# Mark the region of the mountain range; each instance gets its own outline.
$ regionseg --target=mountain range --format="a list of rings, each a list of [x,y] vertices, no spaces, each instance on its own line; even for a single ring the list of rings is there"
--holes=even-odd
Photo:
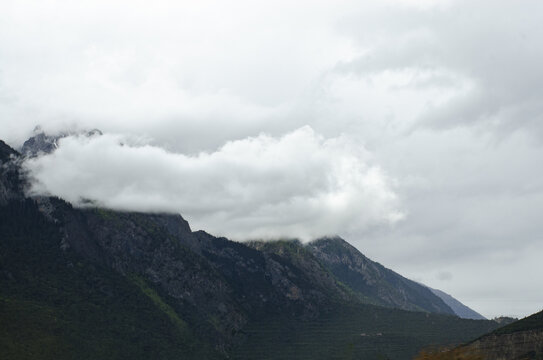
[[[498,328],[496,321],[461,319],[457,306],[428,288],[405,278],[366,257],[340,237],[322,238],[306,244],[293,240],[237,242],[192,229],[180,215],[113,211],[100,208],[77,208],[57,197],[26,197],[24,190],[27,185],[20,166],[25,157],[55,150],[52,142],[42,137],[26,141],[21,154],[0,141],[0,320],[0,358],[13,359],[179,358],[196,359],[326,359],[371,358],[408,359],[427,346],[461,344]]]

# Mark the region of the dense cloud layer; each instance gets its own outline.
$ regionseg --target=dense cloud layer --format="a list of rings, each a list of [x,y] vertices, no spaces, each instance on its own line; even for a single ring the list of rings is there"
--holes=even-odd
[[[58,149],[51,154],[27,160],[25,166],[35,180],[31,192],[38,194],[54,194],[82,207],[89,204],[125,210],[184,213],[194,226],[236,239],[260,238],[297,237],[305,240],[346,231],[361,231],[370,226],[392,223],[401,218],[397,198],[390,186],[390,181],[377,166],[371,164],[371,158],[365,150],[345,137],[325,139],[317,134],[309,127],[304,127],[278,138],[265,135],[229,142],[214,152],[190,156],[168,152],[160,148],[147,145],[132,145],[120,137],[113,135],[69,137],[60,140]]]
[[[17,147],[39,123],[47,131],[99,128],[107,134],[148,138],[147,146],[129,142],[121,149],[112,135],[87,142],[70,137],[62,146],[62,153],[33,162],[35,173],[51,191],[58,189],[76,203],[82,197],[94,198],[122,208],[147,203],[141,210],[177,210],[203,228],[244,237],[256,235],[251,229],[258,228],[268,234],[281,234],[287,229],[303,236],[337,231],[365,253],[401,273],[452,294],[485,315],[526,315],[540,309],[542,301],[540,256],[543,252],[543,227],[539,218],[543,207],[542,128],[543,54],[541,19],[543,3],[530,0],[506,1],[477,0],[273,1],[156,1],[152,4],[130,1],[16,1],[6,1],[0,14],[0,137]],[[233,146],[260,147],[287,154],[287,138],[301,135],[308,147],[283,165],[261,161],[232,164]],[[77,167],[95,161],[91,151],[101,141],[104,151],[112,151],[107,187],[87,189],[69,181],[84,170]],[[352,188],[344,211],[311,208],[310,203],[328,204],[326,195],[337,193],[339,177],[325,172],[337,169],[336,159],[351,159],[355,170],[340,169]],[[144,167],[126,167],[126,177],[113,162],[123,155],[121,166],[139,161],[172,178],[166,185],[147,177]],[[176,205],[165,205],[158,188],[181,190],[180,173],[197,194],[172,193]],[[231,186],[219,192],[205,173],[222,176]],[[296,210],[296,201],[310,208],[307,223]],[[223,213],[237,195],[246,201]],[[400,210],[406,217],[391,226],[390,219]],[[202,197],[200,208],[186,207],[194,197]],[[38,165],[47,163],[57,168],[56,176]],[[132,176],[145,176],[144,183],[133,183]],[[287,180],[281,173],[301,169]],[[366,185],[375,170],[377,184]],[[275,189],[269,179],[275,176],[281,186]],[[307,124],[315,131],[311,135],[301,127]],[[277,226],[263,221],[274,216]],[[395,179],[393,188],[384,173]],[[230,228],[218,229],[219,224],[231,224]],[[355,204],[357,197],[363,197],[363,204]],[[281,205],[289,211],[282,218]],[[317,232],[302,230],[316,226]],[[332,175],[331,184],[322,180]],[[111,189],[126,189],[118,194]],[[139,189],[157,196],[144,195]]]

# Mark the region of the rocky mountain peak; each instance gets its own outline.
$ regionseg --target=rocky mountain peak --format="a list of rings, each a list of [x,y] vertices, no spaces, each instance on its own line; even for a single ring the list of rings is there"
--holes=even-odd
[[[24,143],[21,149],[21,153],[25,156],[30,157],[34,157],[40,154],[47,154],[51,153],[58,147],[57,143],[59,139],[66,136],[63,134],[54,136],[48,135],[43,132],[38,132],[27,140]]]
[[[38,126],[34,130],[34,135],[25,141],[21,149],[21,153],[27,157],[34,157],[43,154],[49,154],[57,149],[59,140],[71,135],[82,135],[88,137],[100,136],[104,134],[98,129],[93,129],[89,131],[73,132],[61,132],[53,135],[45,132]]]

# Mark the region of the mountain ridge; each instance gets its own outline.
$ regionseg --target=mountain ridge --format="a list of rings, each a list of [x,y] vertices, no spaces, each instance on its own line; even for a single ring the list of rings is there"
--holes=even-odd
[[[450,295],[440,290],[428,287],[431,291],[443,300],[454,312],[458,316],[462,318],[480,320],[486,320],[486,318],[477,312],[462,303]]]
[[[40,358],[88,358],[122,358],[122,354],[115,355],[115,343],[135,358],[148,358],[150,353],[165,353],[164,358],[226,358],[233,354],[242,358],[262,358],[261,347],[269,342],[281,344],[281,348],[268,349],[267,358],[284,358],[282,351],[291,349],[293,354],[313,354],[311,358],[327,358],[352,342],[354,355],[370,358],[384,355],[393,359],[405,358],[431,342],[462,342],[495,328],[496,323],[463,320],[451,315],[404,311],[367,304],[351,289],[336,278],[308,248],[296,242],[271,242],[254,246],[215,237],[203,231],[193,232],[181,215],[122,212],[96,208],[79,209],[60,199],[52,197],[26,198],[22,186],[24,180],[18,170],[17,153],[1,147],[3,169],[12,169],[1,174],[0,182],[8,194],[0,207],[1,214],[0,299],[4,306],[0,311],[0,330],[7,342],[2,358],[35,357],[36,342],[20,343],[18,339],[28,339],[31,331],[39,341],[55,341],[66,352],[56,353],[53,345]],[[316,342],[314,347],[306,347],[307,341],[296,341],[300,327]],[[141,327],[139,307],[146,309],[148,328]],[[355,332],[386,335],[353,338]],[[13,312],[18,313],[19,322],[9,315]],[[28,314],[40,321],[33,325]],[[149,331],[163,336],[154,336]]]
[[[335,276],[358,293],[374,300],[376,304],[381,305],[401,308],[407,310],[418,310],[449,314],[454,314],[453,310],[438,297],[433,294],[425,287],[400,275],[378,263],[369,259],[353,246],[339,237],[327,237],[310,242],[308,246],[311,252],[325,263]]]
[[[343,283],[352,288],[362,301],[378,305],[396,307],[407,310],[417,310],[451,314],[456,314],[443,300],[416,283],[402,276],[367,258],[358,250],[339,237],[327,237],[310,242],[306,248],[321,261],[330,272]],[[51,153],[56,149],[58,140],[67,135],[63,133],[53,136],[47,135],[38,128],[33,136],[26,141],[22,147],[21,152],[25,157]],[[192,244],[191,250],[201,253],[192,237],[188,223],[178,215],[188,229],[185,233],[184,240]],[[337,251],[333,254],[326,254],[321,251],[325,241],[329,244],[335,240],[336,246],[328,246],[329,251]],[[100,130],[96,130],[80,132],[86,136],[99,136],[103,134]],[[339,257],[347,255],[346,264],[340,264]],[[338,249],[342,249],[343,253],[337,253]],[[247,244],[255,244],[258,242],[248,242]]]

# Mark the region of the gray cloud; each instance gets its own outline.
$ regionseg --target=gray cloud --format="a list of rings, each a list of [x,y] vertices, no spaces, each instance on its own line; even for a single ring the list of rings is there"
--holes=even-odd
[[[362,77],[385,72],[409,73],[411,78],[409,86],[417,85],[423,76],[425,85],[452,91],[454,95],[441,104],[432,104],[418,121],[418,125],[440,128],[451,128],[457,126],[479,126],[485,131],[495,131],[501,133],[529,129],[539,137],[543,135],[541,124],[543,109],[538,95],[543,91],[543,76],[538,66],[543,60],[543,49],[539,44],[541,28],[537,14],[543,10],[543,5],[534,1],[498,2],[486,1],[455,1],[442,8],[418,11],[402,8],[379,10],[369,22],[386,20],[377,33],[381,35],[377,40],[373,37],[368,37],[364,27],[356,24],[362,15],[357,14],[353,22],[343,26],[346,33],[350,34],[370,51],[359,57],[340,64],[335,71],[357,74]]]

